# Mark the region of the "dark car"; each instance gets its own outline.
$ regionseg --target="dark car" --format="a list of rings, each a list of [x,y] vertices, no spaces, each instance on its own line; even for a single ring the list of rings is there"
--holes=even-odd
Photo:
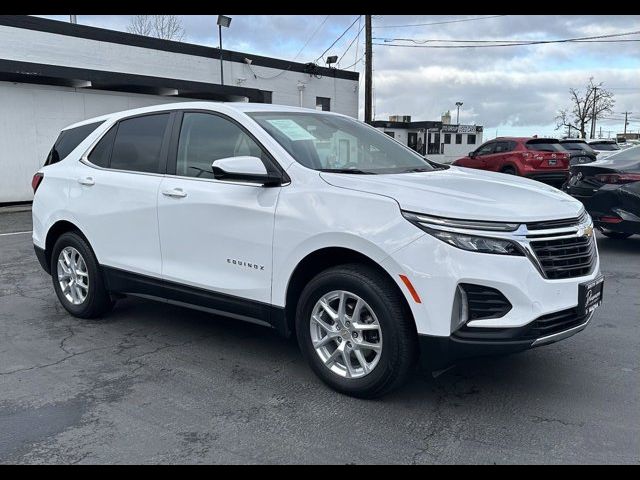
[[[571,167],[568,181],[564,188],[567,193],[582,201],[594,221],[594,225],[600,229],[604,235],[614,238],[626,238],[634,234],[640,234],[640,146],[629,148],[600,161]]]
[[[570,165],[590,163],[596,160],[597,153],[589,145],[584,139],[577,139],[563,139],[559,141],[560,145],[570,153]]]
[[[485,143],[467,156],[454,161],[453,165],[523,176],[559,187],[565,183],[568,174],[570,155],[560,144],[558,139],[548,138],[508,137],[499,137]]]

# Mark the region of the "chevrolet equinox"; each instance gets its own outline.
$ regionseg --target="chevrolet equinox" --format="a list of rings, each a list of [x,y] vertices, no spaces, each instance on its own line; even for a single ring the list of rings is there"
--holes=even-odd
[[[514,352],[554,342],[585,329],[602,297],[603,284],[592,220],[579,201],[554,188],[529,179],[434,163],[366,124],[344,115],[283,106],[243,103],[190,102],[156,106],[101,116],[72,125],[61,132],[42,168],[33,176],[33,241],[40,264],[52,277],[56,295],[68,313],[81,318],[103,317],[123,295],[135,295],[199,309],[268,326],[287,336],[295,336],[306,361],[320,378],[337,391],[360,397],[377,397],[399,386],[418,363],[437,371],[460,357]]]

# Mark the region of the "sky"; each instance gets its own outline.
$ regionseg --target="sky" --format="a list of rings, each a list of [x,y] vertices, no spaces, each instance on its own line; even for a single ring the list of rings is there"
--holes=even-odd
[[[623,131],[623,111],[631,112],[628,131],[640,132],[640,42],[601,43],[587,42],[558,43],[510,47],[474,48],[440,48],[390,47],[384,39],[442,40],[553,40],[639,31],[617,39],[640,39],[640,15],[548,15],[544,16],[502,15],[459,15],[455,16],[375,15],[372,20],[374,44],[373,51],[375,120],[387,119],[389,115],[411,115],[413,120],[439,120],[442,113],[451,110],[452,122],[456,121],[456,102],[462,101],[459,123],[483,125],[485,141],[497,135],[563,135],[566,130],[556,130],[554,119],[559,109],[570,106],[569,88],[584,88],[590,77],[614,93],[616,101],[612,118],[599,121],[604,137]],[[364,26],[364,16],[359,20],[357,15],[260,15],[230,15],[233,19],[230,28],[223,31],[223,47],[227,49],[303,62],[315,61],[322,66],[327,55],[339,55],[339,67],[361,72],[360,97],[360,118],[363,119],[364,97],[364,30],[356,35]],[[217,16],[201,15],[180,15],[184,26],[186,42],[214,46],[218,46]],[[105,28],[126,31],[131,15],[78,15],[78,23]],[[350,30],[318,60],[323,52],[355,21]],[[67,21],[65,15],[42,16]],[[402,27],[422,23],[430,25]],[[394,41],[406,45],[418,43]]]

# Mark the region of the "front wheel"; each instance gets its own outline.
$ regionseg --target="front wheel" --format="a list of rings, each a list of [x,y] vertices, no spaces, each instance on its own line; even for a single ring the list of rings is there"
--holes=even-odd
[[[309,282],[301,294],[297,308],[296,325],[297,338],[304,357],[316,374],[328,385],[338,391],[361,398],[372,398],[380,396],[398,387],[405,381],[417,358],[417,337],[414,324],[395,285],[383,274],[365,265],[352,264],[327,269]]]

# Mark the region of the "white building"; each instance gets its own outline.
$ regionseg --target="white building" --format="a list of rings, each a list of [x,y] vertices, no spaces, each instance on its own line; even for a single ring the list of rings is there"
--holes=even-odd
[[[2,110],[0,134],[0,204],[29,201],[33,198],[30,183],[33,174],[43,163],[61,128],[78,121],[107,113],[160,103],[198,99],[225,101],[249,101],[318,108],[358,117],[358,73],[226,50],[222,50],[225,85],[221,84],[220,49],[164,40],[34,17],[0,15],[0,106]]]
[[[430,159],[442,163],[450,163],[459,158],[465,156],[483,143],[483,127],[475,125],[463,125],[451,124],[449,115],[443,115],[441,121],[411,121],[411,116],[391,116],[388,121],[374,121],[373,126],[384,132]]]

